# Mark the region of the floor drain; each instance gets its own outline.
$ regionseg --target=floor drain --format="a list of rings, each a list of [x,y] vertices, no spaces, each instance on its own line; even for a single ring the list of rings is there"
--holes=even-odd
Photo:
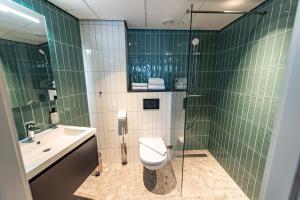
[[[184,157],[208,157],[207,154],[199,153],[201,154],[185,154]]]

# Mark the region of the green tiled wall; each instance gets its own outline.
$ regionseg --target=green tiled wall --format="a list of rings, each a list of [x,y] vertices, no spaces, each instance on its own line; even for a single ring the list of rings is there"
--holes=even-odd
[[[216,59],[217,47],[217,43],[218,35],[216,31],[192,31],[192,39],[197,37],[200,41],[197,48],[192,49],[190,68],[189,81],[190,88],[189,89],[191,95],[200,95],[200,97],[193,97],[187,98],[186,119],[186,123],[185,138],[185,150],[202,149],[207,149],[209,137],[211,120],[212,108],[211,104],[212,90],[212,76],[214,75],[211,68],[215,65]]]
[[[149,77],[159,77],[165,79],[165,85],[167,90],[172,90],[175,78],[185,77],[187,69],[188,39],[189,31],[171,30],[128,29],[127,33],[128,51],[128,66],[129,88],[131,88],[131,82],[147,82]]]
[[[54,79],[53,78],[51,67],[51,63],[46,64],[45,60],[43,55],[39,53],[38,49],[43,47],[40,45],[35,45],[0,39],[0,58],[2,62],[5,75],[6,84],[9,92],[11,101],[12,107],[18,107],[23,105],[27,105],[31,101],[37,102],[44,101],[49,101],[48,92],[49,84],[47,83]],[[49,80],[48,82],[46,81],[44,85],[41,85],[41,80]],[[48,49],[48,46],[44,47]]]
[[[88,106],[87,101],[85,79],[80,34],[78,19],[72,16],[45,0],[13,0],[16,2],[45,16],[48,35],[48,42],[54,79],[56,83],[58,98],[56,103],[59,114],[60,112],[61,123],[68,125],[89,126]],[[14,112],[16,123],[18,123],[22,119],[27,121],[35,119],[39,119],[40,111],[43,110],[43,115],[46,117],[44,121],[48,125],[49,102],[44,103],[23,108]]]
[[[129,89],[132,82],[147,82],[149,77],[159,77],[165,80],[166,89],[170,90],[174,89],[174,82],[176,78],[186,77],[188,56],[188,47],[189,31],[181,30],[171,30],[149,29],[130,29],[127,31],[128,65]],[[193,31],[193,37],[199,37],[202,44],[200,49],[201,53],[199,57],[199,62],[204,65],[203,58],[208,62],[211,62],[210,55],[214,48],[213,43],[208,42],[215,37],[216,31]]]
[[[30,121],[34,120],[39,128],[45,129],[48,127],[49,115],[49,106],[56,108],[55,101],[50,103],[49,100],[47,88],[48,84],[41,90],[40,80],[53,80],[52,70],[47,69],[47,67],[51,67],[51,63],[49,61],[47,66],[45,67],[40,67],[40,65],[45,65],[44,56],[38,52],[39,47],[43,49],[46,54],[48,50],[48,44],[34,45],[0,39],[0,56],[3,66],[6,84],[10,97],[13,114],[16,124],[19,139],[25,138],[25,130],[24,123]],[[31,106],[26,106],[30,101],[36,102]]]
[[[297,0],[269,0],[257,8],[257,10],[265,10],[268,12],[266,16],[253,15],[244,16],[229,26],[222,30],[219,34],[217,61],[214,71],[213,99],[213,112],[209,142],[209,149],[225,169],[233,178],[250,199],[258,199],[261,184],[275,117],[282,86],[287,59],[289,43],[290,41],[297,4]]]

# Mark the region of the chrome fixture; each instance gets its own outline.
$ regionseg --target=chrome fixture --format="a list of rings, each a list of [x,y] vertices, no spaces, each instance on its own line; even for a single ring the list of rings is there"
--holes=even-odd
[[[192,41],[192,45],[195,46],[197,46],[199,43],[199,39],[198,38],[194,38]]]
[[[43,55],[45,55],[45,53],[42,49],[38,49],[39,53]]]
[[[200,55],[199,48],[200,39],[196,37],[192,39],[191,44],[192,49],[191,50],[191,55],[195,56],[193,60],[192,58],[190,65],[191,63],[191,69],[193,73],[189,76],[191,76],[191,88],[190,86],[191,91],[189,91],[193,94],[195,94],[196,93],[195,88],[197,87],[198,83],[198,74],[195,72],[197,72],[198,60],[198,55]]]
[[[198,50],[198,45],[200,41],[198,38],[194,38],[192,41],[192,47],[193,45],[192,50],[192,55],[200,55],[200,52]]]
[[[27,138],[27,140],[33,142],[35,139],[35,124],[34,122],[30,122],[26,124],[25,123]]]
[[[26,131],[26,133],[27,141],[32,142],[36,141],[35,140],[35,134],[41,130],[42,129],[36,128],[36,127],[35,123],[31,121],[32,122],[29,122],[25,123]]]
[[[40,49],[38,49],[39,53],[43,55],[46,63],[47,65],[48,61],[47,56],[44,50]]]
[[[46,67],[48,63],[48,59],[46,54],[44,50],[40,49],[38,49],[38,52],[42,55],[44,56],[45,63]]]
[[[260,11],[256,12],[250,11],[217,11],[201,10],[192,10],[189,9],[185,12],[188,13],[194,13],[211,14],[244,14],[259,15],[263,15],[267,14],[267,11]]]

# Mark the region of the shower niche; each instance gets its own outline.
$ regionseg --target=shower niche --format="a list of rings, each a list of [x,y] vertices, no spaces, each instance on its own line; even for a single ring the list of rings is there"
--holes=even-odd
[[[9,92],[12,108],[30,105],[41,102],[53,101],[57,99],[56,89],[50,59],[47,34],[44,17],[34,12],[29,12],[28,9],[12,2],[8,5],[15,10],[30,15],[34,21],[24,19],[20,19],[7,12],[2,12],[0,27],[0,58],[2,65],[1,69],[5,78],[7,88]]]

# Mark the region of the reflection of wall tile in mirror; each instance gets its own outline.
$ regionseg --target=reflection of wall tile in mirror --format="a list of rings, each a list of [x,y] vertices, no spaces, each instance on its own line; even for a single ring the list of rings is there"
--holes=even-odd
[[[14,0],[18,3],[39,13],[40,14],[45,16],[48,35],[48,42],[54,79],[56,83],[58,96],[57,107],[61,117],[61,123],[69,125],[89,126],[89,120],[84,73],[83,60],[82,60],[79,24],[78,19],[70,15],[47,1],[34,0],[30,1],[24,1]],[[32,110],[32,112],[36,111],[37,117],[40,117],[38,113],[42,110],[43,120],[43,124],[48,128],[49,120],[49,113],[50,105],[48,101],[44,103],[39,103],[40,109],[37,108]],[[14,118],[20,121],[21,117],[18,116]],[[18,128],[18,130],[22,130],[22,128]],[[22,112],[15,112],[19,114]],[[29,119],[24,119],[25,121]]]
[[[50,68],[50,63],[48,60],[48,64],[45,63],[44,56],[39,53],[37,49],[43,49],[47,56],[48,52],[48,44],[34,45],[0,39],[0,57],[3,64],[5,78],[10,96],[11,102],[13,109],[13,114],[18,134],[19,139],[23,139],[25,136],[25,132],[24,123],[30,121],[35,121],[38,127],[44,129],[48,128],[48,121],[50,120],[44,121],[46,117],[41,117],[43,113],[40,111],[46,107],[49,111],[48,89],[48,85],[50,81],[45,80],[53,80],[53,76]],[[46,101],[46,105],[38,102],[42,101]],[[29,103],[32,103],[32,106],[28,106]],[[51,103],[55,106],[55,102]]]
[[[42,90],[41,86],[42,87],[47,87],[48,81],[45,80],[53,80],[52,71],[47,68],[51,65],[44,65],[44,58],[38,51],[39,48],[43,48],[42,45],[34,45],[0,39],[1,48],[0,53],[0,57],[3,64],[4,72],[8,90],[11,98],[12,107],[16,107],[26,105],[31,102],[35,102],[46,101],[48,97],[47,90]],[[43,81],[45,82],[44,86],[40,85]],[[48,48],[46,46],[44,44],[44,48]],[[43,67],[40,65],[43,64]]]

